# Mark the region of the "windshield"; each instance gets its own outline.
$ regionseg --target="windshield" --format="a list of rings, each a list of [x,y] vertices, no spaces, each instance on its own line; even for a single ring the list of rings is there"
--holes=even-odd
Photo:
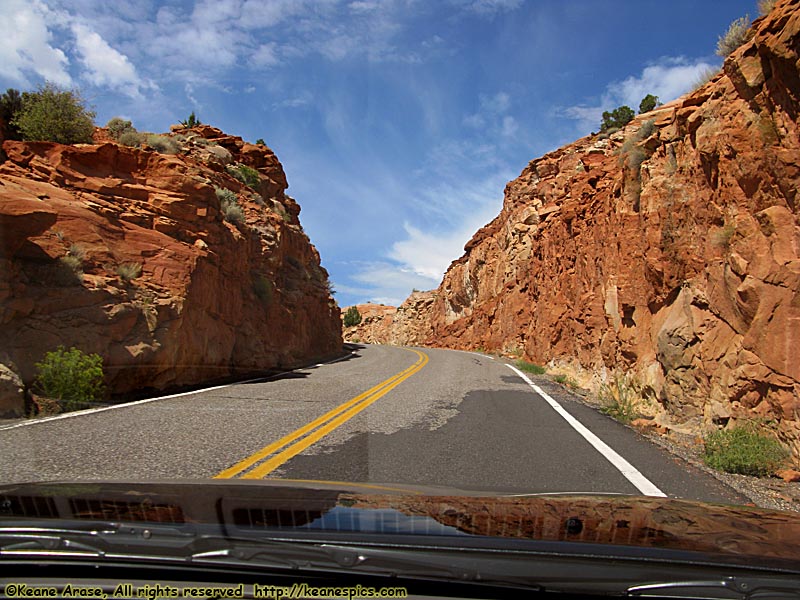
[[[472,536],[664,547],[788,560],[798,541],[792,537],[800,480],[800,228],[797,215],[800,5],[796,0],[648,3],[516,0],[380,1],[136,1],[128,3],[3,0],[8,29],[0,50],[0,283],[0,485],[58,482],[200,483],[194,494],[265,482],[363,485],[346,500],[326,497],[324,508],[304,508],[303,532],[332,529],[334,524],[403,522],[397,527],[456,540]],[[7,487],[0,511],[18,517],[63,516],[66,505]],[[93,490],[69,513],[127,520],[136,512]],[[262,526],[297,514],[284,506],[249,517]],[[190,513],[161,489],[156,515]],[[785,540],[754,539],[752,518],[768,531],[784,522]],[[711,522],[699,519],[696,506],[714,506]],[[704,540],[724,520],[725,535]],[[559,515],[552,532],[543,514]],[[415,506],[413,494],[435,499]]]

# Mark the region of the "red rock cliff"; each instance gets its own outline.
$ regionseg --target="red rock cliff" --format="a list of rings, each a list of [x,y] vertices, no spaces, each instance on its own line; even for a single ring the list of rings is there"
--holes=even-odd
[[[722,71],[708,83],[683,98],[641,116],[607,139],[592,135],[533,161],[506,187],[503,211],[465,246],[466,253],[451,265],[431,304],[416,314],[423,334],[409,342],[457,348],[520,351],[530,360],[559,366],[585,381],[606,379],[612,372],[632,372],[639,390],[657,404],[660,420],[695,431],[740,419],[774,420],[779,434],[800,457],[800,206],[800,144],[797,125],[800,106],[800,0],[780,1],[771,14],[754,22],[751,39],[725,60]]]
[[[283,192],[288,187],[281,164],[269,148],[250,144],[208,126],[180,131],[181,151],[171,155],[109,143],[70,146],[51,143],[3,142],[0,169],[0,355],[6,390],[0,413],[19,414],[23,406],[15,393],[20,381],[29,385],[35,376],[34,363],[61,344],[102,355],[110,389],[116,393],[147,388],[160,389],[279,367],[287,367],[339,353],[342,341],[338,307],[329,293],[328,276],[298,220],[299,206]],[[244,213],[240,222],[225,218],[215,187],[233,191]],[[230,175],[227,166],[245,165],[257,170],[259,182],[250,188]],[[99,130],[97,140],[109,139]]]

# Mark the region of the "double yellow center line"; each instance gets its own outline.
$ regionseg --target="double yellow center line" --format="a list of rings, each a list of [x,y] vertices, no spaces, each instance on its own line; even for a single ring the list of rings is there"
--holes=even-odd
[[[423,368],[429,360],[428,356],[422,352],[411,349],[406,349],[418,355],[418,360],[409,367],[361,394],[335,408],[313,421],[260,450],[218,474],[214,478],[228,478],[239,477],[243,479],[260,479],[268,474],[295,456],[350,419]]]

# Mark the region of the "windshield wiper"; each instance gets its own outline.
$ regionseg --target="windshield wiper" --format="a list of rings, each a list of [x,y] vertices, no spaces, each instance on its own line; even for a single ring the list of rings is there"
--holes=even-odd
[[[768,599],[800,599],[800,590],[795,586],[790,587],[779,585],[773,580],[765,578],[753,578],[725,577],[720,579],[685,581],[675,581],[652,583],[632,586],[627,589],[628,596],[645,598],[649,597],[664,598],[698,598],[715,600],[736,599],[749,600]]]
[[[397,542],[382,540],[376,542],[327,540],[323,537],[305,538],[260,536],[254,537],[229,537],[220,529],[204,529],[193,526],[133,525],[104,522],[62,524],[54,527],[37,522],[0,526],[0,559],[73,559],[112,564],[116,561],[147,561],[187,568],[212,565],[301,575],[324,574],[341,576],[356,575],[509,587],[524,589],[621,594],[633,597],[707,598],[723,600],[729,598],[756,599],[770,597],[800,599],[800,576],[796,572],[760,571],[745,567],[729,567],[648,558],[646,551],[637,556],[541,549],[532,550],[445,546],[432,539]],[[721,573],[730,574],[735,568],[741,576],[716,577]]]

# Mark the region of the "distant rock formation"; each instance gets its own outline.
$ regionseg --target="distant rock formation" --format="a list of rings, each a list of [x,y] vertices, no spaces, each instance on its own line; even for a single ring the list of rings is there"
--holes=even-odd
[[[419,315],[426,315],[435,297],[433,292],[423,292],[415,291],[399,307],[371,304],[356,305],[362,317],[361,323],[355,326],[344,329],[343,334],[346,341],[368,343],[399,345],[418,345],[430,335],[432,331],[430,323]],[[342,309],[343,316],[349,307]]]
[[[161,154],[150,148],[132,148],[113,143],[105,130],[97,130],[95,145],[61,145],[57,143],[4,141],[0,166],[0,350],[0,415],[20,415],[23,409],[19,381],[29,386],[35,375],[34,363],[60,344],[103,356],[109,389],[115,393],[179,386],[275,368],[289,367],[339,353],[342,342],[338,307],[331,296],[327,273],[320,265],[320,257],[299,224],[299,205],[283,192],[288,187],[281,163],[267,146],[250,144],[207,125],[173,132],[181,147],[176,155]],[[242,211],[239,219],[226,217],[214,188],[230,189]],[[257,171],[257,181],[249,188],[226,169],[243,165]]]
[[[467,243],[464,255],[452,264],[430,303],[419,304],[405,319],[421,323],[404,343],[506,352],[558,368],[587,385],[597,385],[618,373],[631,373],[636,389],[653,403],[659,422],[692,433],[745,419],[769,423],[800,458],[800,143],[798,123],[800,108],[800,0],[781,1],[769,15],[755,21],[750,40],[726,58],[721,73],[688,95],[639,117],[610,137],[591,135],[530,162],[517,179],[507,184],[502,212]]]

